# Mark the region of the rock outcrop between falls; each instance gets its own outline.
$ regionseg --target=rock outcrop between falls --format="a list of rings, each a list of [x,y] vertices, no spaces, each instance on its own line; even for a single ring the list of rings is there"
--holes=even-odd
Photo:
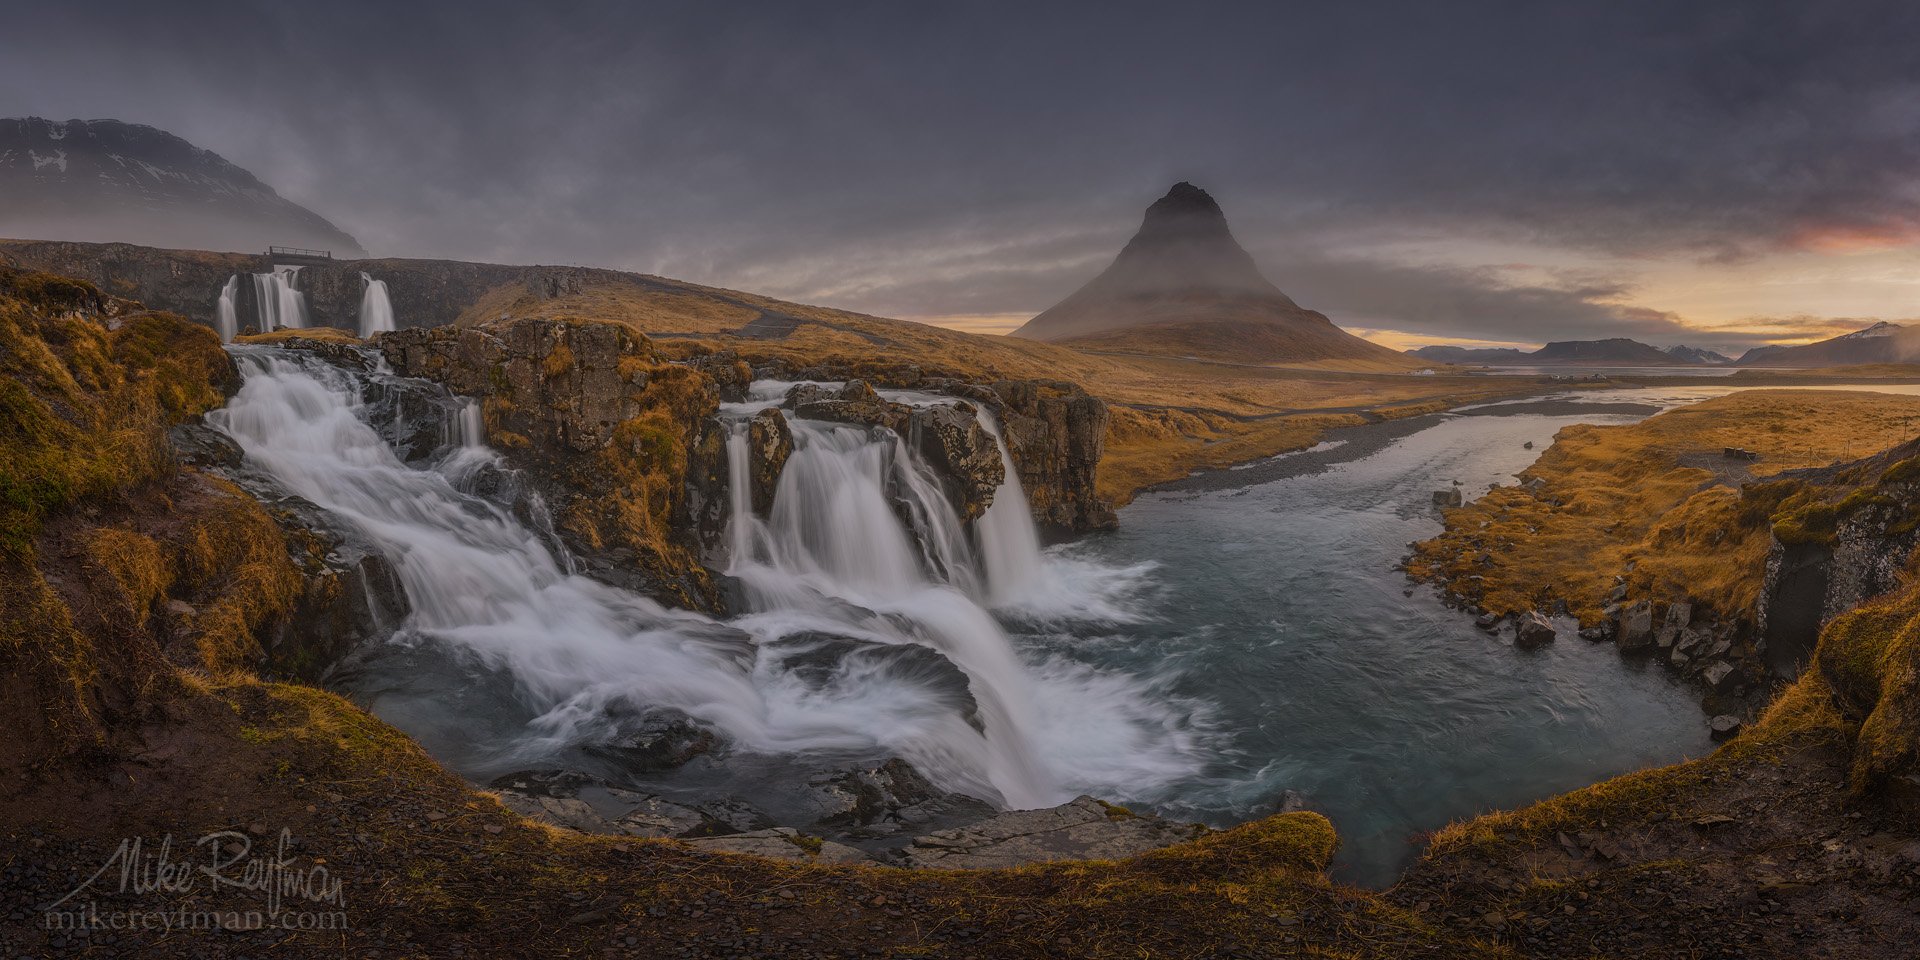
[[[1118,522],[1112,503],[1097,492],[1096,477],[1111,418],[1105,403],[1068,381],[1006,380],[979,383],[923,370],[918,365],[877,363],[797,365],[777,358],[756,364],[756,378],[811,381],[861,381],[870,385],[945,394],[977,403],[992,415],[1006,444],[1036,524],[1053,533],[1077,533],[1114,527]],[[971,438],[957,449],[977,451],[983,448]],[[992,471],[983,461],[976,476],[985,479]]]
[[[646,337],[619,323],[544,319],[509,319],[467,327],[412,328],[381,336],[377,346],[395,373],[432,380],[480,401],[488,442],[535,478],[554,514],[556,530],[595,564],[594,573],[678,606],[712,610],[721,603],[710,572],[701,564],[689,478],[713,472],[699,469],[695,460],[711,460],[720,449],[715,423],[720,394],[712,378],[687,366],[660,361]]]
[[[937,471],[950,503],[963,521],[973,521],[985,513],[1006,475],[996,439],[982,427],[973,404],[961,399],[952,404],[917,407],[881,398],[868,382],[853,379],[835,390],[807,382],[791,388],[783,403],[799,418],[878,427],[894,432],[919,451]]]

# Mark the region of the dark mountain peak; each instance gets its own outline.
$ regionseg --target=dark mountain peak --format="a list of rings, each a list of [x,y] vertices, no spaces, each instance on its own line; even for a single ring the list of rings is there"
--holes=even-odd
[[[352,237],[322,217],[281,196],[247,170],[176,135],[151,126],[111,119],[58,121],[39,117],[0,118],[0,234],[24,238],[122,242],[174,248],[256,251],[272,245],[322,248],[347,256],[364,256],[364,250]]]
[[[1216,198],[1193,183],[1181,180],[1147,208],[1138,229],[1105,272],[1016,331],[1014,335],[1054,341],[1098,339],[1101,348],[1130,351],[1144,350],[1256,362],[1355,360],[1405,366],[1400,354],[1342,331],[1322,315],[1300,307],[1263,276],[1250,255],[1237,241]]]
[[[1217,201],[1206,191],[1186,181],[1181,181],[1173,186],[1166,194],[1149,206],[1142,229],[1147,229],[1164,220],[1179,221],[1188,219],[1216,221],[1224,228],[1225,216]]]
[[[1247,267],[1252,268],[1251,260],[1233,237],[1222,209],[1210,193],[1185,181],[1176,184],[1163,196],[1148,207],[1141,226],[1126,249],[1152,250],[1159,256],[1169,255],[1170,248],[1185,245],[1195,246],[1194,253],[1223,260],[1245,260]]]
[[[1166,319],[1170,307],[1205,301],[1261,302],[1296,311],[1298,306],[1263,276],[1248,253],[1237,242],[1217,201],[1203,189],[1183,180],[1148,207],[1137,231],[1107,270],[1058,305],[1042,313],[1018,332],[1023,335],[1053,340],[1136,325],[1151,314],[1155,322]]]

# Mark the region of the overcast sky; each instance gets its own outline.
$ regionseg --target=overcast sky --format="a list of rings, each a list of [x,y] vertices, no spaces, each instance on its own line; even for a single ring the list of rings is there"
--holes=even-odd
[[[93,3],[68,1],[10,11],[0,45],[0,115],[122,119],[162,127],[223,155],[354,234],[375,254],[624,267],[846,308],[988,329],[1013,327],[1093,277],[1128,238],[1145,206],[1181,178],[1209,189],[1268,276],[1300,302],[1394,345],[1462,340],[1525,343],[1612,335],[1740,348],[1765,340],[1828,336],[1872,321],[1920,315],[1920,4],[1739,2],[1163,4],[807,3]]]

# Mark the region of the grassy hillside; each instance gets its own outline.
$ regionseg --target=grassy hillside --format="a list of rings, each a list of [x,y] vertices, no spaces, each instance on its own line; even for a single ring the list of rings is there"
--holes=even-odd
[[[1496,615],[1544,609],[1561,600],[1585,624],[1601,622],[1601,608],[1622,576],[1631,598],[1693,599],[1729,616],[1748,614],[1755,605],[1774,518],[1794,490],[1781,486],[1741,490],[1741,484],[1790,470],[1859,457],[1912,438],[1920,421],[1920,397],[1843,391],[1751,390],[1676,409],[1630,426],[1569,426],[1514,485],[1501,486],[1459,510],[1448,511],[1446,532],[1416,545],[1408,570],[1417,578],[1439,582]],[[1724,447],[1742,447],[1759,454],[1753,462],[1724,457]]]

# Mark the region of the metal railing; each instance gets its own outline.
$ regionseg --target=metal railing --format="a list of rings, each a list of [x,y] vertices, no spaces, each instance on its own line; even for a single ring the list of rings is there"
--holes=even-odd
[[[319,259],[333,259],[331,251],[277,246],[270,246],[268,252],[269,256],[292,256]]]

